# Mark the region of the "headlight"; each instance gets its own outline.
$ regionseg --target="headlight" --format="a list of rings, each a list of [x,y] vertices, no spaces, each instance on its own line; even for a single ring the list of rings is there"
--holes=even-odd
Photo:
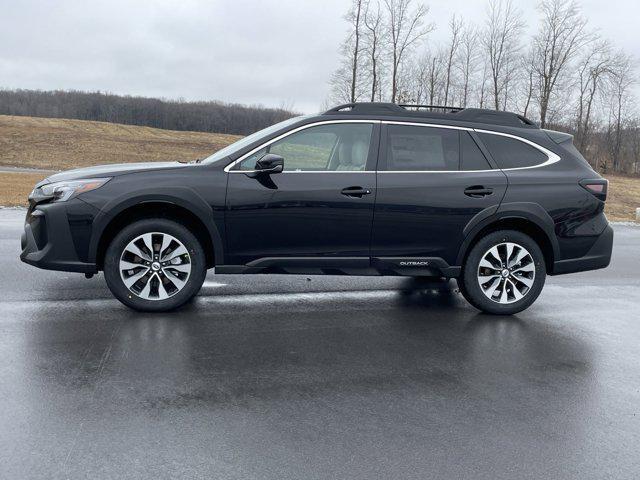
[[[57,182],[43,185],[33,190],[30,196],[31,199],[49,199],[53,202],[61,202],[66,201],[79,194],[94,190],[104,185],[111,178],[94,178],[92,179],[85,179]]]

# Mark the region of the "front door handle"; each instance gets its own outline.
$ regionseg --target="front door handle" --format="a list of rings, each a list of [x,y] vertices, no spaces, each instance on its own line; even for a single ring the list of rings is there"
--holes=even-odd
[[[464,194],[468,196],[478,198],[493,194],[493,188],[486,188],[480,185],[475,185],[468,187],[464,190]]]
[[[342,195],[352,197],[361,198],[365,195],[368,195],[372,193],[370,189],[357,186],[353,186],[345,188],[341,191]]]

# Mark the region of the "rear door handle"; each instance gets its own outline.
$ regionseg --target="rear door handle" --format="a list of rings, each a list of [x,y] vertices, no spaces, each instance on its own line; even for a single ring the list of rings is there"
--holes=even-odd
[[[341,191],[342,195],[352,197],[361,198],[365,195],[368,195],[372,193],[370,189],[357,186],[353,186],[345,188]]]
[[[486,188],[480,185],[476,185],[468,187],[464,190],[464,194],[468,196],[477,198],[482,197],[493,194],[493,188]]]

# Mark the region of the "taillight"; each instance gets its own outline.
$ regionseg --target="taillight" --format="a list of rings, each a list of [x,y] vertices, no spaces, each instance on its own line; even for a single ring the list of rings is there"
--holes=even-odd
[[[601,179],[588,179],[582,180],[578,183],[590,193],[600,200],[605,201],[607,196],[608,184],[608,180],[600,178]]]

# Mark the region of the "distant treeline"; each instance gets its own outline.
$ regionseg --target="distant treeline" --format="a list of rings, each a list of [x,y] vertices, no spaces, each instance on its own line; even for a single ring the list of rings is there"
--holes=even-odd
[[[259,106],[249,106],[212,101],[191,102],[109,94],[98,92],[18,90],[0,90],[0,114],[11,115],[77,119],[146,126],[165,129],[236,134],[248,134],[293,116],[295,114],[285,109],[265,108]]]

